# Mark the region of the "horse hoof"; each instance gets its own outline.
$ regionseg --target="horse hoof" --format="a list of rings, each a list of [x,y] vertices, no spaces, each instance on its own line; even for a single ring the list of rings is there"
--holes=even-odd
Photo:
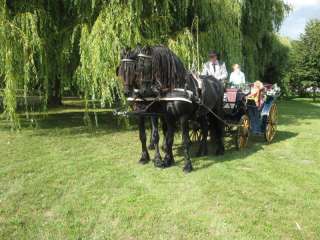
[[[154,164],[155,167],[158,168],[163,168],[161,169],[166,168],[165,163],[161,161],[155,161]]]
[[[165,157],[164,162],[165,166],[168,167],[172,167],[170,166],[174,165],[175,161],[174,161],[173,157]]]
[[[147,164],[150,160],[146,159],[142,159],[142,157],[139,161],[140,164],[143,165]]]
[[[193,169],[192,165],[190,164],[188,164],[184,166],[183,171],[186,173],[190,173]]]
[[[153,162],[156,163],[162,163],[162,159],[160,155],[156,156],[155,155]]]
[[[147,153],[143,153],[139,161],[139,163],[143,165],[148,163],[150,160],[149,154]]]

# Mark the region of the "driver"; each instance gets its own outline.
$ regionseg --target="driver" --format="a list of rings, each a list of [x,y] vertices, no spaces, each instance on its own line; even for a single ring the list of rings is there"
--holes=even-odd
[[[202,73],[201,74],[201,75],[206,76],[212,76],[223,83],[227,80],[228,76],[228,74],[225,63],[224,62],[219,60],[219,55],[216,51],[212,51],[208,53],[209,59],[209,61],[204,64]]]

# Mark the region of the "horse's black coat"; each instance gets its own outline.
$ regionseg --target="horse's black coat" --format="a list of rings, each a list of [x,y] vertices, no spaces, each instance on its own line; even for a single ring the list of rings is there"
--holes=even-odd
[[[201,106],[203,103],[217,114],[222,117],[223,86],[219,81],[211,77],[204,78],[201,100],[198,94],[198,85],[192,74],[188,73],[180,60],[174,53],[164,46],[151,47],[137,48],[132,51],[128,51],[122,54],[123,61],[119,68],[119,76],[123,77],[125,94],[128,96],[138,97],[143,99],[151,96],[158,97],[162,97],[171,96],[175,94],[173,90],[177,88],[191,91],[193,94],[192,103],[181,101],[168,101],[154,102],[147,110],[150,113],[155,113],[162,114],[165,128],[165,157],[162,161],[159,148],[158,122],[156,118],[152,119],[154,129],[153,133],[154,143],[156,153],[154,162],[157,167],[166,167],[171,166],[174,162],[172,150],[176,121],[180,122],[183,141],[185,162],[184,171],[189,172],[193,169],[190,157],[189,123],[189,119],[198,120],[201,125],[203,136],[198,154],[207,154],[208,119],[210,120],[211,133],[217,140],[218,145],[217,154],[223,154],[224,150],[223,141],[223,123],[211,116],[208,118],[206,109]],[[145,163],[150,160],[146,144],[145,121],[145,116],[139,116],[139,122],[140,138],[142,145],[142,154],[140,162]],[[142,102],[133,106],[135,110],[146,110],[146,107],[151,102]],[[135,60],[134,62],[124,60],[125,59]]]

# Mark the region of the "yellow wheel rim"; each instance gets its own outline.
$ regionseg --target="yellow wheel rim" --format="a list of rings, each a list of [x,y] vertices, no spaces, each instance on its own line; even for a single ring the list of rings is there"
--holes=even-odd
[[[267,142],[270,143],[271,143],[274,138],[276,134],[277,127],[278,115],[277,106],[274,104],[273,104],[270,110],[269,116],[268,116],[266,129],[265,136]]]
[[[249,137],[250,121],[248,116],[247,115],[243,115],[240,121],[240,125],[238,128],[236,139],[237,140],[236,143],[237,147],[239,150],[244,149],[247,145]]]

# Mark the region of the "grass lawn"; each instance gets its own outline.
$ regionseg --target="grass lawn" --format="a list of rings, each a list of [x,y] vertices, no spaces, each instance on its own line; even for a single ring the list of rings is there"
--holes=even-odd
[[[176,166],[163,170],[154,168],[153,164],[142,166],[137,163],[140,153],[140,146],[136,129],[121,131],[111,113],[99,113],[100,127],[96,130],[87,130],[83,125],[82,114],[79,110],[65,111],[56,110],[50,113],[46,118],[38,122],[39,129],[33,130],[28,128],[19,133],[13,133],[4,127],[0,127],[0,239],[180,239],[320,239],[320,104],[314,104],[307,100],[294,100],[279,103],[280,119],[279,131],[275,140],[271,145],[266,145],[262,139],[256,138],[251,140],[248,149],[240,153],[227,141],[226,154],[222,157],[212,156],[213,148],[209,157],[193,158],[195,172],[185,175],[182,170],[182,154],[175,155]],[[179,145],[175,145],[175,153],[180,152]]]

